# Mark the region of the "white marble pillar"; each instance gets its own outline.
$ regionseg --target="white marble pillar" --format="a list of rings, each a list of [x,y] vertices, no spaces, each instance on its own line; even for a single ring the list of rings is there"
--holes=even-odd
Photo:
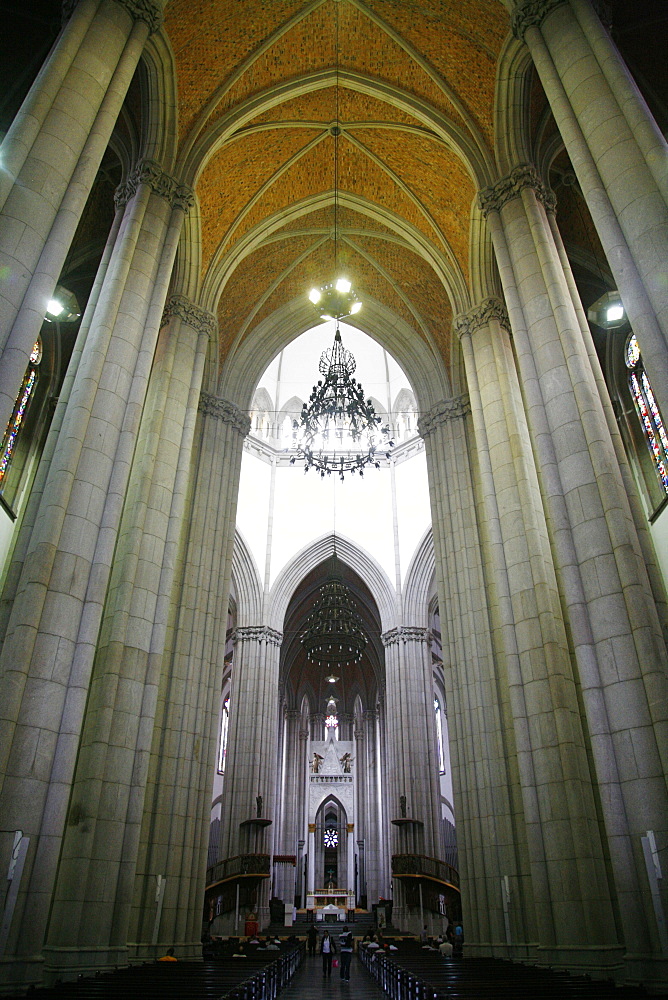
[[[1,146],[3,170],[0,176],[0,268],[13,276],[11,281],[5,281],[0,292],[0,427],[6,427],[29,358],[84,207],[147,38],[162,22],[162,4],[157,0],[79,0]]]
[[[303,813],[304,803],[303,789],[304,785],[303,778],[306,762],[304,742],[301,736],[301,711],[289,708],[285,713],[285,746],[283,772],[281,779],[281,790],[282,808],[280,824],[281,828],[277,833],[274,852],[283,855],[298,855],[297,841],[302,832],[299,828],[299,819]],[[285,903],[294,903],[295,883],[294,870],[284,866],[276,870],[276,884],[274,888],[274,895],[282,898]]]
[[[315,855],[316,851],[315,844],[315,839],[316,823],[308,823],[307,872],[307,894],[313,894],[315,887]]]
[[[665,275],[668,271],[668,146],[630,76],[618,52],[588,0],[520,0],[513,14],[513,31],[527,44],[586,200],[631,323],[639,339],[647,369],[664,413],[668,410],[668,300],[665,294]]]
[[[345,887],[350,893],[356,894],[355,877],[355,824],[351,822],[346,824],[346,848],[347,878]]]
[[[7,695],[0,710],[0,767],[4,775],[0,808],[12,828],[30,830],[31,843],[8,953],[39,955],[48,917],[93,663],[115,548],[168,286],[185,211],[193,200],[190,192],[152,164],[141,164],[124,190],[125,211],[73,383],[26,553],[0,660]],[[85,825],[85,808],[71,804],[68,826]],[[9,962],[1,974],[14,975]],[[34,767],[36,747],[41,766]]]
[[[551,537],[562,604],[566,611],[586,729],[611,862],[607,871],[619,908],[618,925],[630,955],[660,951],[660,935],[647,878],[642,838],[647,830],[656,830],[659,845],[665,843],[668,809],[662,775],[667,767],[665,654],[659,618],[615,447],[545,207],[551,211],[551,199],[531,168],[524,165],[480,196],[491,230],[509,310],[527,415]],[[663,981],[662,963],[657,957],[654,970],[659,981]],[[631,758],[626,750],[631,743],[635,750]],[[603,912],[594,913],[594,927]]]
[[[198,403],[200,423],[196,433],[192,478],[191,507],[184,523],[158,698],[140,840],[129,943],[130,959],[142,960],[162,954],[170,944],[176,946],[181,957],[199,958],[200,950],[202,892],[206,869],[212,784],[218,744],[218,723],[239,475],[243,442],[250,426],[249,418],[230,402],[203,392]],[[155,896],[158,878],[167,878],[159,925]]]
[[[467,915],[467,947],[473,955],[504,955],[521,959],[530,956],[536,940],[535,916],[514,728],[502,653],[492,618],[499,599],[489,584],[485,565],[491,556],[486,511],[481,508],[481,472],[469,455],[484,457],[481,441],[473,440],[468,421],[470,409],[467,397],[455,397],[438,404],[420,418],[419,429],[427,450],[445,681],[448,694],[450,754],[458,838],[458,863],[463,907]],[[507,878],[517,901],[512,948],[507,947],[500,879]]]

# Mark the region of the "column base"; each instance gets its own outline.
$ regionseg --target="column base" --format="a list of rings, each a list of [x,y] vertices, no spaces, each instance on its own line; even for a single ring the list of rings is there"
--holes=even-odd
[[[624,948],[620,946],[578,946],[553,946],[549,947],[539,946],[536,951],[536,965],[568,971],[575,974],[587,975],[595,979],[611,980],[618,984],[624,982]]]
[[[44,964],[43,975],[43,985],[50,986],[59,981],[66,981],[74,979],[81,975],[85,976],[126,967],[129,965],[127,945],[121,946],[71,947],[45,947],[43,951]]]
[[[668,994],[668,958],[641,954],[628,953],[624,956],[625,984],[644,987],[649,994]]]
[[[43,985],[44,958],[39,955],[20,959],[12,956],[0,958],[0,993],[24,993],[29,987]]]

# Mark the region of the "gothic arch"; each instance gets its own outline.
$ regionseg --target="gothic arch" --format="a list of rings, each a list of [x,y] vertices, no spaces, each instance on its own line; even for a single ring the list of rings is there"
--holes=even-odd
[[[270,592],[268,605],[267,624],[278,631],[282,630],[289,602],[303,578],[323,561],[335,555],[355,572],[368,588],[376,603],[380,614],[382,630],[386,631],[396,625],[396,608],[394,590],[390,581],[384,571],[368,553],[341,535],[328,534],[305,547],[285,566],[277,578]]]
[[[260,575],[253,556],[245,540],[239,530],[235,528],[235,539],[233,548],[232,569],[232,585],[236,599],[236,623],[245,625],[260,624],[262,611],[262,588]]]
[[[433,585],[435,570],[435,557],[432,528],[430,526],[423,536],[413,556],[408,568],[404,590],[404,620],[406,624],[427,628],[429,624],[429,616],[430,597],[433,591]]]

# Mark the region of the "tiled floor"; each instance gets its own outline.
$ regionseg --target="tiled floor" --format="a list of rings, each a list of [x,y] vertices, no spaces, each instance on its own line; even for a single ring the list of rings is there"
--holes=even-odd
[[[297,972],[290,984],[280,995],[280,1000],[321,1000],[321,998],[343,998],[353,1000],[378,1000],[386,997],[363,967],[356,955],[353,956],[351,967],[351,977],[349,982],[341,982],[339,969],[332,969],[331,978],[322,976],[322,959],[318,955],[314,957],[306,957],[302,966]]]

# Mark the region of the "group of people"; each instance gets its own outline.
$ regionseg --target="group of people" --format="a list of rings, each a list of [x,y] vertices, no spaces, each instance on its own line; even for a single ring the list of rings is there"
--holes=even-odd
[[[449,923],[447,927],[444,935],[440,935],[430,941],[427,934],[427,927],[425,926],[421,934],[422,946],[424,950],[438,951],[443,958],[461,957],[463,949],[463,929],[461,924],[459,923],[454,926]]]
[[[318,930],[313,924],[309,929],[307,936],[307,944],[310,955],[314,956],[317,949],[322,957],[323,976],[330,977],[337,952],[337,943],[325,927],[318,949]],[[340,977],[342,981],[350,981],[350,969],[353,950],[353,934],[345,924],[338,937],[338,949],[340,953]]]

